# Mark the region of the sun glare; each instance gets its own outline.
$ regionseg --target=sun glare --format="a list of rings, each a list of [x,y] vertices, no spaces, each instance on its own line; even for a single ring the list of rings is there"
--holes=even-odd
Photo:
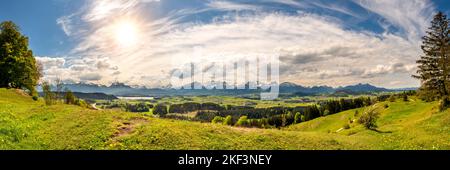
[[[122,22],[118,22],[115,26],[115,37],[116,41],[119,45],[128,47],[131,46],[135,45],[137,42],[139,32],[137,24],[133,23],[135,22],[127,21],[120,21]]]

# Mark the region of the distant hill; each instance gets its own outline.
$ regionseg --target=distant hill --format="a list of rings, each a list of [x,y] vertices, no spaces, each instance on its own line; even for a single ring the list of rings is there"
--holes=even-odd
[[[89,93],[103,93],[118,96],[128,96],[132,97],[137,96],[151,96],[155,97],[168,96],[178,96],[182,95],[187,96],[210,95],[223,96],[239,96],[246,97],[258,95],[263,90],[259,89],[248,89],[248,84],[246,85],[246,89],[235,90],[217,89],[209,90],[205,88],[195,90],[185,89],[161,88],[156,88],[134,87],[121,83],[115,83],[110,86],[91,84],[78,83],[76,84],[65,84],[64,87],[69,89],[74,92]],[[281,95],[289,95],[300,96],[324,94],[344,93],[347,94],[363,94],[381,92],[398,91],[379,87],[368,84],[359,84],[335,88],[328,86],[317,86],[307,87],[288,82],[284,82],[279,85]],[[197,83],[194,85],[201,86],[201,84]]]
[[[74,95],[78,98],[88,100],[113,100],[118,99],[117,97],[113,95],[109,95],[104,93],[97,93],[99,92],[93,93],[89,93],[77,92],[73,92]],[[64,96],[65,94],[65,92],[62,92],[61,95]],[[43,96],[43,94],[41,91],[40,96]]]
[[[311,94],[309,95],[322,94],[362,94],[378,92],[388,92],[393,90],[378,87],[368,84],[361,84],[353,85],[342,87],[335,88],[327,86],[323,86],[303,87],[303,86],[292,83],[287,82],[285,83],[280,84],[280,92],[282,93],[302,95],[306,95]]]

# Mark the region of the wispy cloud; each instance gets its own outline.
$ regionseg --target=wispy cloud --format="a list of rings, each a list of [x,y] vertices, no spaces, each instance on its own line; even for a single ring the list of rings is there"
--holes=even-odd
[[[256,53],[278,53],[281,57],[282,81],[290,81],[307,85],[329,84],[334,86],[363,82],[389,86],[388,80],[400,77],[411,84],[410,74],[414,72],[415,60],[420,53],[417,38],[421,36],[435,8],[427,1],[354,1],[360,6],[381,17],[392,26],[402,31],[387,30],[381,34],[375,33],[370,30],[356,30],[348,29],[347,23],[336,17],[319,13],[305,12],[306,8],[319,8],[336,12],[360,19],[359,13],[339,4],[311,3],[290,0],[274,1],[269,0],[261,1],[292,6],[302,12],[294,13],[272,11],[257,3],[244,3],[237,1],[207,1],[204,8],[189,8],[168,12],[165,17],[155,18],[146,10],[150,3],[164,3],[147,0],[133,0],[129,1],[119,0],[103,0],[101,1],[89,1],[87,7],[71,15],[61,17],[58,22],[66,34],[79,40],[77,45],[61,67],[48,68],[47,73],[50,77],[54,74],[62,74],[76,81],[86,81],[107,84],[117,80],[135,85],[156,86],[167,85],[170,72],[175,69],[174,65],[189,63],[196,48],[200,48],[203,56],[213,56],[223,52],[236,55],[229,55],[230,60],[238,60],[239,54]],[[130,48],[121,48],[113,41],[115,24],[121,20],[130,20],[139,26],[139,43]],[[211,11],[220,12],[209,21],[202,21],[186,18],[202,15]],[[232,11],[255,11],[250,13],[236,13]],[[87,30],[75,35],[74,30]],[[205,63],[206,68],[212,63]]]

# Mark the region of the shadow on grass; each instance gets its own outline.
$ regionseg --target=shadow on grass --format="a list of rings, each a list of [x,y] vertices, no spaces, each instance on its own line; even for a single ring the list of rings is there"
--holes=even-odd
[[[374,131],[378,133],[394,133],[391,131],[383,131],[376,129],[368,129]]]

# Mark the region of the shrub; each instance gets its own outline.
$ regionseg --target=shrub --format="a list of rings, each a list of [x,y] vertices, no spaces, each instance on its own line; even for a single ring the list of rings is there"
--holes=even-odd
[[[233,125],[232,116],[230,116],[230,115],[226,117],[223,122],[224,125],[231,125],[229,126]]]
[[[300,120],[301,118],[301,122],[305,122],[306,121],[306,117],[303,115],[302,114]]]
[[[197,121],[206,122],[210,122],[217,116],[217,112],[213,111],[198,111],[195,117],[195,118]]]
[[[146,103],[130,104],[127,103],[126,106],[126,111],[129,112],[136,112],[140,113],[145,112],[149,112],[150,110],[147,104]]]
[[[225,119],[226,118],[219,116],[218,116],[214,117],[214,119],[212,121],[212,123],[223,123]]]
[[[355,117],[359,115],[359,111],[357,109],[354,114]]]
[[[65,94],[64,99],[65,103],[68,104],[74,104],[76,99],[76,98],[72,92],[71,91],[67,91]]]
[[[48,105],[53,105],[55,102],[55,95],[51,90],[51,86],[48,82],[44,82],[43,84],[42,82],[42,87],[44,95],[45,104]]]
[[[367,129],[373,129],[377,128],[376,122],[379,117],[379,113],[376,110],[372,109],[362,114],[358,121],[359,123],[364,125]]]
[[[350,125],[347,123],[342,127],[345,129],[350,129]]]
[[[39,97],[37,96],[32,96],[32,99],[35,101],[37,101]]]
[[[82,107],[88,108],[88,105],[85,101],[80,99],[76,99],[74,104],[79,106]]]
[[[301,117],[302,115],[301,114],[297,112],[295,115],[294,120],[294,124],[298,124],[298,123],[302,122]]]
[[[247,116],[241,116],[238,121],[237,120],[236,126],[244,127],[248,127],[249,126],[249,122]]]
[[[390,103],[391,102],[395,102],[396,100],[395,96],[393,95],[392,94],[389,98]]]
[[[439,110],[442,111],[446,110],[450,105],[450,101],[449,97],[445,97],[441,99],[439,103]]]
[[[330,114],[330,111],[329,110],[325,110],[323,113],[323,116],[326,116]]]
[[[153,114],[163,116],[167,114],[168,112],[167,106],[165,105],[159,104],[155,106],[153,112]]]

